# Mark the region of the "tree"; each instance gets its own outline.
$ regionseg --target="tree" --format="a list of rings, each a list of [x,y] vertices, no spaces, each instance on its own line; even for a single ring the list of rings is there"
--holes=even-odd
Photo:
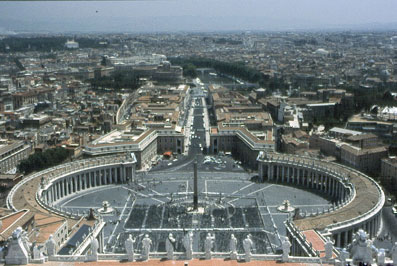
[[[66,149],[61,147],[56,147],[58,148],[49,149],[43,152],[38,152],[31,155],[27,158],[23,160],[19,163],[17,167],[18,171],[23,173],[28,174],[34,171],[39,171],[43,169],[51,167],[61,163],[70,156],[70,151]]]
[[[192,63],[188,63],[188,64],[183,65],[183,76],[192,78],[196,78],[197,77],[197,73],[196,68]]]

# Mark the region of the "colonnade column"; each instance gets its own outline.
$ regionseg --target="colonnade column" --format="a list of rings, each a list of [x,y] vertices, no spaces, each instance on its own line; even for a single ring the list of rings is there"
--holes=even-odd
[[[54,203],[57,199],[56,198],[57,195],[56,194],[56,187],[55,186],[57,185],[53,184],[51,187],[53,197],[53,201]]]
[[[78,180],[79,184],[79,189],[81,192],[82,188],[82,177],[86,176],[85,175],[85,173],[84,173],[80,175],[79,176]]]
[[[122,180],[125,182],[127,182],[126,169],[127,168],[123,165],[121,170],[122,174]],[[270,165],[268,165],[267,172],[268,172],[267,179],[269,179],[270,173]]]
[[[65,188],[64,184],[64,180],[61,180],[61,197],[64,197],[65,195],[65,193],[64,186]]]
[[[322,173],[320,173],[320,190],[323,191],[324,191],[324,184],[323,186],[324,178],[324,174]]]
[[[311,188],[314,189],[315,184],[314,180],[315,182],[315,172],[313,171],[311,171]]]
[[[290,168],[291,167],[287,166],[287,183],[290,183]]]
[[[56,200],[58,200],[60,195],[59,194],[59,183],[58,181],[55,185],[55,188]]]
[[[111,168],[113,169],[114,177],[114,182],[115,184],[119,183],[119,179],[118,172],[116,167]]]
[[[340,247],[341,245],[341,235],[342,234],[338,233],[336,235],[336,242],[335,242],[337,247]]]
[[[331,197],[333,193],[333,178],[329,176],[328,179],[329,179],[328,188],[328,193]]]
[[[285,177],[285,166],[282,166],[282,183],[284,183]]]
[[[72,177],[69,177],[67,180],[67,193],[69,196],[72,192]]]
[[[278,183],[279,182],[280,170],[280,166],[278,165],[276,165],[276,182]]]
[[[97,179],[98,179],[95,173],[97,172],[95,172],[92,174],[91,175],[93,179],[95,188],[97,185],[98,187],[98,183]]]
[[[294,167],[292,167],[292,177],[291,175],[292,179],[291,182],[294,183],[296,183],[296,176],[295,178],[296,174],[296,168]]]
[[[298,168],[297,169],[297,185],[300,185],[300,173],[301,171],[300,170],[302,169]]]

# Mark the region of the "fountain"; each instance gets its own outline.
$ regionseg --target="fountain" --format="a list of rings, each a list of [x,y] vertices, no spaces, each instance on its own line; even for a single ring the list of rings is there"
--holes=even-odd
[[[291,206],[289,201],[288,200],[284,200],[282,204],[282,206],[281,204],[278,208],[277,207],[278,211],[282,212],[287,213],[293,212],[295,209],[295,208]]]
[[[110,205],[108,201],[103,201],[102,206],[102,208],[98,209],[98,213],[103,214],[109,214],[114,212],[114,209],[110,207]]]

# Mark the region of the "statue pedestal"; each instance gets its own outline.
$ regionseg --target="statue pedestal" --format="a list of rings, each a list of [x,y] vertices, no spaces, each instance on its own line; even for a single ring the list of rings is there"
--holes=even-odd
[[[205,252],[205,259],[209,260],[212,259],[212,253],[210,252]]]
[[[9,242],[8,253],[6,257],[5,258],[5,263],[8,264],[24,265],[28,264],[29,260],[29,255],[24,246],[21,240],[20,235],[19,235],[13,239]]]
[[[233,260],[237,260],[237,252],[232,252],[230,255],[230,259]]]
[[[45,262],[45,258],[40,258],[36,259],[33,259],[29,262],[33,263],[38,264],[43,264]]]
[[[128,262],[133,262],[134,260],[134,254],[127,254],[127,258]]]
[[[192,260],[192,255],[193,255],[191,251],[188,251],[184,254],[186,255],[186,259],[188,260]]]
[[[174,258],[173,252],[167,252],[167,259],[169,260],[173,260]]]

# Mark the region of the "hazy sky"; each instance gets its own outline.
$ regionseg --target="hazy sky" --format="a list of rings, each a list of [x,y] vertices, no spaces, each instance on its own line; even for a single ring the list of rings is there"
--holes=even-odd
[[[55,1],[37,2],[0,2],[0,32],[13,31],[54,31],[58,32],[67,31],[130,31],[134,32],[149,31],[170,31],[249,30],[280,30],[303,29],[324,29],[362,26],[366,27],[372,24],[386,24],[397,29],[397,0],[273,0],[173,0],[151,1],[119,1],[115,2],[95,1],[70,1],[59,2]]]

